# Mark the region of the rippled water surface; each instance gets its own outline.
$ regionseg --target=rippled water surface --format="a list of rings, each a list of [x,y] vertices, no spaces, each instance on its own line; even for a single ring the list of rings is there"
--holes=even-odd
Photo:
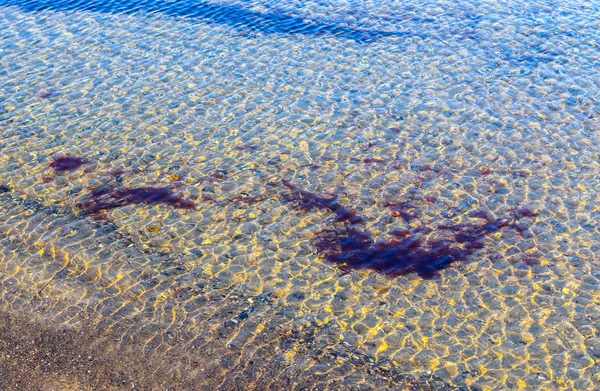
[[[9,389],[330,390],[353,389],[593,390],[600,384],[600,207],[598,203],[600,159],[600,3],[593,1],[293,1],[40,1],[0,0],[0,312],[0,380]]]

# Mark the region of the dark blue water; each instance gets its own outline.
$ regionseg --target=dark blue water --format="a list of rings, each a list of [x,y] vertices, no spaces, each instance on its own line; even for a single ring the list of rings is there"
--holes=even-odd
[[[142,12],[149,13],[158,13],[173,17],[199,18],[210,23],[230,26],[243,33],[282,34],[297,34],[315,36],[335,36],[361,43],[368,43],[376,41],[380,38],[393,36],[400,37],[411,36],[412,32],[402,31],[387,31],[363,29],[358,26],[344,26],[332,21],[307,20],[303,18],[276,11],[270,11],[266,13],[256,12],[239,5],[222,5],[201,1],[185,1],[169,2],[153,0],[116,0],[112,1],[68,0],[64,1],[42,0],[27,1],[21,0],[0,0],[0,6],[18,6],[21,10],[29,12],[38,12],[46,10],[61,11],[86,11],[104,13],[115,13],[134,14]]]

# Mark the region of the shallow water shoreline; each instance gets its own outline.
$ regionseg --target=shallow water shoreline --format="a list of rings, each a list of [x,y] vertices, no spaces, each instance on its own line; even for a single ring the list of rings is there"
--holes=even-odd
[[[596,3],[509,0],[505,2],[425,0],[408,6],[402,2],[287,1],[264,4],[248,0],[218,2],[219,10],[233,5],[256,17],[273,11],[303,19],[285,31],[256,30],[250,35],[230,24],[162,15],[76,11],[25,12],[16,6],[0,7],[0,306],[6,318],[2,331],[8,381],[81,387],[168,387],[220,389],[334,389],[338,383],[355,389],[416,387],[472,389],[592,389],[600,380],[600,232],[596,223],[600,218],[600,120],[597,28],[600,12]],[[414,36],[386,36],[367,42],[328,30],[324,36],[293,32],[306,20],[380,31],[419,31]],[[79,361],[78,352],[90,352],[91,361]],[[42,335],[36,350],[23,348]]]
[[[405,375],[392,367],[381,369],[368,362],[355,357],[352,370],[368,381],[363,388],[349,381],[329,382],[323,377],[301,368],[293,368],[288,365],[269,365],[266,369],[259,364],[254,370],[262,373],[248,378],[231,368],[215,367],[213,361],[220,357],[208,357],[201,351],[190,357],[189,350],[173,348],[166,351],[148,353],[143,347],[134,343],[122,343],[120,334],[108,333],[100,326],[83,324],[75,328],[49,322],[33,322],[22,314],[16,315],[3,312],[0,318],[0,381],[6,390],[48,391],[53,390],[140,390],[174,390],[189,391],[203,389],[228,391],[239,390],[274,390],[294,388],[298,390],[319,389],[318,382],[340,389],[373,389],[369,386],[377,385],[378,390],[408,389],[416,391],[442,391],[459,390],[432,376],[424,376],[417,378]],[[170,363],[174,360],[178,362],[176,370]],[[186,357],[186,365],[181,365],[182,356]]]

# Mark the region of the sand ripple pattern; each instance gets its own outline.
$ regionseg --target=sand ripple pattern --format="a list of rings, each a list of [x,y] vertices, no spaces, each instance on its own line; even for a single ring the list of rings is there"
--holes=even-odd
[[[135,10],[126,1],[86,3],[0,0],[0,306],[11,327],[0,331],[24,345],[37,338],[50,354],[74,365],[61,367],[57,358],[45,373],[26,355],[19,361],[0,354],[0,374],[15,387],[55,384],[76,389],[236,389],[404,389],[507,389],[590,390],[600,383],[600,240],[599,221],[600,97],[600,11],[596,2],[448,2],[444,1],[392,2],[161,2],[166,7],[152,10],[158,2],[138,2]],[[509,229],[487,230],[483,247],[469,254],[469,262],[452,264],[430,280],[411,272],[392,279],[371,269],[343,270],[318,254],[314,237],[340,223],[328,208],[299,208],[283,181],[322,198],[334,195],[339,209],[356,212],[373,241],[390,242],[398,232],[422,232],[424,242],[447,239],[443,226],[479,226],[486,218],[493,222],[524,208],[536,214],[519,220]],[[173,203],[125,202],[117,198],[140,189],[167,189]],[[61,156],[79,156],[86,164],[59,172],[49,165]],[[91,194],[107,195],[113,204],[99,216],[89,212]],[[12,355],[28,349],[0,346]],[[88,348],[89,361],[76,358]],[[410,205],[405,216],[395,205]]]

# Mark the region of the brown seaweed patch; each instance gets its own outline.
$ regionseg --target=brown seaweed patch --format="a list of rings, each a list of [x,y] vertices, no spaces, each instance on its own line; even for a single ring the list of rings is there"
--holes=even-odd
[[[343,206],[338,202],[336,201],[337,196],[333,195],[325,197],[303,190],[298,189],[294,184],[284,180],[282,182],[285,187],[289,189],[291,198],[297,205],[302,210],[308,211],[316,209],[329,210],[336,215],[335,222],[344,222],[346,221],[355,224],[363,223],[364,219],[353,211]]]
[[[130,188],[115,188],[109,185],[106,185],[93,190],[90,195],[90,199],[80,204],[87,214],[98,214],[106,210],[118,208],[133,204],[165,204],[177,209],[195,209],[195,203],[175,193],[169,188],[152,187]]]
[[[375,242],[371,234],[348,224],[338,229],[331,229],[320,232],[315,239],[315,245],[320,256],[344,270],[365,269],[372,269],[379,273],[392,277],[413,273],[417,274],[423,278],[431,278],[436,276],[440,270],[447,268],[454,262],[465,261],[470,254],[476,250],[479,246],[468,249],[453,245],[450,240],[430,241],[423,240],[420,235],[414,235],[410,233],[401,240]]]
[[[372,157],[368,157],[363,159],[362,162],[366,164],[380,163],[384,163],[386,162],[384,159]]]
[[[55,92],[51,90],[43,89],[44,90],[40,90],[36,95],[36,97],[43,99],[48,99],[53,97],[57,94]]]
[[[529,209],[512,210],[505,218],[493,219],[489,214],[481,213],[476,216],[485,220],[482,225],[462,224],[448,226],[440,225],[435,228],[422,227],[416,228],[396,229],[389,233],[395,238],[388,241],[375,241],[373,235],[357,223],[365,220],[351,210],[344,207],[335,200],[335,196],[323,197],[297,188],[284,180],[284,184],[291,192],[291,199],[300,210],[326,209],[336,214],[333,227],[317,233],[314,239],[314,244],[320,256],[344,270],[367,269],[392,277],[414,273],[425,279],[436,277],[440,271],[457,262],[466,262],[476,251],[485,247],[486,239],[490,234],[507,228],[517,229],[517,220],[522,217],[534,217],[538,215]],[[406,209],[413,209],[412,205],[397,204],[392,207],[402,212]],[[444,239],[426,239],[425,234],[435,233]],[[407,214],[406,219],[411,220],[417,217]]]
[[[245,144],[243,143],[239,143],[241,144],[236,144],[234,147],[236,150],[254,152],[257,148],[258,150],[258,147],[254,145]]]
[[[49,165],[58,173],[63,173],[67,171],[72,171],[77,169],[81,166],[85,164],[89,164],[89,161],[77,157],[69,156],[60,156],[55,158],[54,158],[53,162]]]

